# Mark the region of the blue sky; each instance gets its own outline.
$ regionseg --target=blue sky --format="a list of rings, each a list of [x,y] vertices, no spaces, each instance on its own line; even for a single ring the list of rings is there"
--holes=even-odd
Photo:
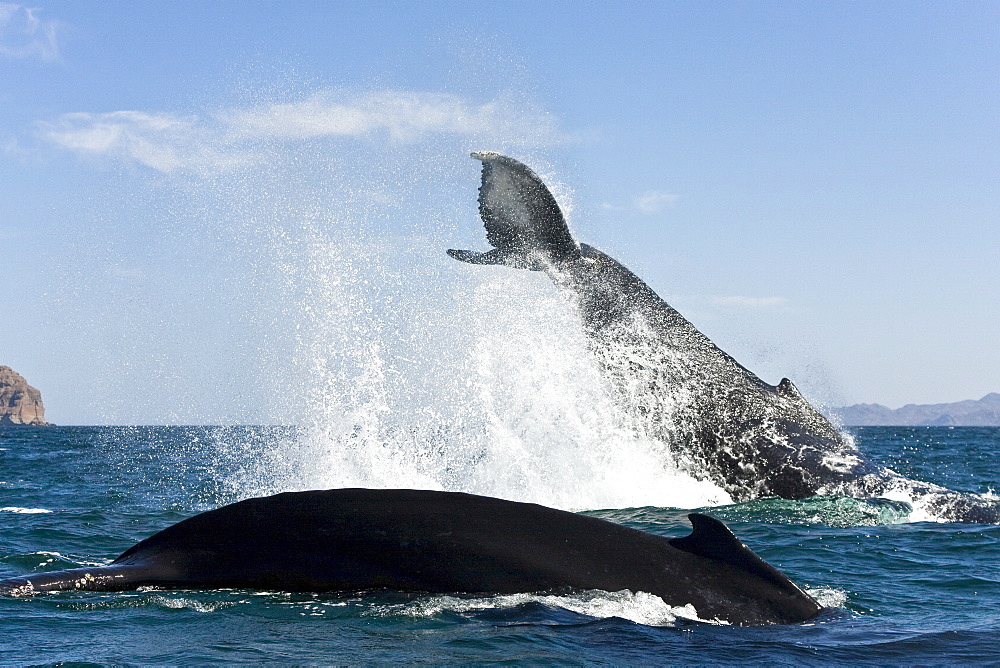
[[[78,2],[0,3],[0,255],[4,300],[0,363],[12,366],[43,391],[51,421],[70,423],[254,420],[267,399],[260,380],[303,351],[287,322],[311,313],[288,265],[304,266],[310,235],[348,219],[336,238],[428,253],[421,269],[446,284],[460,274],[430,251],[442,244],[481,248],[485,241],[475,219],[476,166],[468,150],[499,149],[525,160],[551,179],[569,209],[574,234],[627,264],[724,348],[771,383],[786,375],[821,403],[930,403],[975,398],[1000,389],[1000,252],[1000,5],[992,2],[927,3],[675,2],[626,3]],[[199,400],[211,406],[199,414],[176,407]]]

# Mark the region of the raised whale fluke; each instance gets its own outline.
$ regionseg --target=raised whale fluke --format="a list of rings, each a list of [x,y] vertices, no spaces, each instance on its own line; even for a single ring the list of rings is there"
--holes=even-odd
[[[146,586],[179,589],[231,588],[321,592],[355,592],[378,589],[435,593],[503,594],[549,591],[569,588],[652,593],[674,607],[692,605],[702,619],[749,625],[799,623],[819,614],[820,604],[739,541],[722,522],[703,515],[690,514],[694,529],[688,537],[671,539],[622,526],[609,521],[536,505],[462,493],[414,490],[338,489],[287,493],[242,501],[188,518],[134,545],[107,566],[32,574],[0,581],[0,595],[17,596],[64,590],[124,591]]]
[[[587,244],[575,243],[557,203],[541,179],[523,163],[494,152],[472,153],[483,165],[478,206],[492,250],[483,253],[449,250],[450,256],[475,264],[498,264],[546,271],[558,289],[576,306],[594,358],[602,369],[617,403],[631,419],[634,428],[644,436],[662,442],[692,475],[711,481],[725,489],[736,502],[763,497],[798,499],[819,494],[866,498],[890,493],[911,495],[943,519],[1000,524],[1000,503],[905,478],[866,460],[851,441],[805,399],[787,378],[771,386],[724,352],[621,263]]]
[[[486,228],[487,240],[495,248],[484,253],[449,249],[448,254],[457,259],[474,264],[501,264],[518,268],[540,270],[548,263],[560,263],[581,259],[580,249],[572,238],[560,207],[542,180],[528,167],[513,159],[494,152],[473,152],[470,156],[483,162],[479,201],[479,211]]]

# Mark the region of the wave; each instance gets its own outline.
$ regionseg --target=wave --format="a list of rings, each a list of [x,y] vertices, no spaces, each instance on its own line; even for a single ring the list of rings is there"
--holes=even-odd
[[[12,507],[0,507],[0,512],[4,512],[18,514],[43,514],[52,513],[53,511],[48,509],[40,508]]]
[[[434,596],[403,603],[377,605],[367,612],[367,616],[384,617],[406,616],[420,618],[437,617],[445,613],[468,614],[509,610],[521,613],[525,607],[534,605],[563,610],[587,617],[600,619],[619,618],[650,626],[675,626],[679,620],[718,624],[728,624],[722,621],[701,619],[692,605],[674,607],[667,604],[659,597],[645,592],[589,590],[562,595],[552,594],[521,594],[479,597]]]

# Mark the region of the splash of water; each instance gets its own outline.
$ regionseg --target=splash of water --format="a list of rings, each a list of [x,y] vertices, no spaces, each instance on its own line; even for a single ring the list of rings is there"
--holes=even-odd
[[[567,595],[525,594],[503,595],[484,598],[461,598],[450,596],[437,596],[400,604],[378,605],[366,614],[376,617],[406,616],[420,618],[434,617],[446,613],[469,615],[484,611],[501,610],[534,604],[567,610],[577,614],[600,619],[619,618],[650,626],[676,626],[679,620],[697,621],[719,625],[727,625],[725,621],[701,619],[693,605],[674,607],[668,605],[659,597],[643,592],[634,593],[627,590],[612,592],[590,590]]]
[[[664,454],[662,443],[641,437],[607,395],[605,385],[587,349],[575,311],[558,296],[544,276],[488,268],[477,274],[460,265],[450,265],[434,244],[401,246],[333,241],[318,237],[304,247],[303,262],[288,266],[288,279],[301,295],[290,307],[296,318],[297,336],[294,363],[298,392],[290,394],[298,404],[300,429],[271,453],[257,469],[249,486],[267,484],[253,492],[328,487],[404,487],[464,491],[570,509],[640,506],[698,507],[727,501],[724,491],[680,472]]]
[[[93,352],[109,422],[198,424],[235,422],[297,426],[267,446],[225,440],[240,432],[219,432],[219,457],[245,458],[239,467],[226,461],[217,472],[230,478],[230,498],[297,489],[350,486],[427,488],[473,492],[574,510],[637,506],[701,507],[730,501],[723,490],[680,471],[657,440],[643,436],[613,404],[582,338],[576,315],[540,274],[461,266],[446,257],[444,248],[478,237],[476,202],[477,164],[465,157],[475,148],[511,150],[543,167],[560,140],[531,104],[509,96],[477,105],[442,96],[311,91],[294,99],[256,99],[251,107],[177,116],[154,113],[76,114],[49,129],[50,140],[82,152],[89,134],[110,124],[119,129],[112,156],[147,171],[123,172],[98,226],[81,249],[80,277],[106,266],[109,280],[78,297],[89,322],[84,339],[103,343]],[[566,212],[572,210],[568,192],[555,183]]]

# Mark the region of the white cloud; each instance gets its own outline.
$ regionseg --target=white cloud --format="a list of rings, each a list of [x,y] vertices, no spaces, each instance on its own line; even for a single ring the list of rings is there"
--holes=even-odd
[[[224,112],[220,118],[239,131],[258,136],[282,139],[302,139],[325,136],[358,136],[385,130],[393,140],[404,142],[417,140],[424,134],[437,132],[469,134],[497,129],[503,122],[495,103],[475,105],[453,95],[412,92],[383,91],[357,97],[347,101],[338,100],[332,93],[318,93],[304,101],[290,104],[277,104],[255,109]]]
[[[602,203],[601,206],[604,210],[611,211],[623,211],[632,208],[636,209],[645,214],[651,214],[666,208],[673,207],[678,199],[678,195],[664,191],[652,190],[644,193],[636,197],[632,200],[631,205],[621,205],[609,202]]]
[[[79,113],[64,114],[58,121],[38,123],[44,138],[54,144],[84,155],[129,160],[165,173],[184,168],[197,171],[239,162],[239,153],[234,150],[220,151],[212,147],[210,138],[196,116],[183,117],[164,113],[149,113],[137,111],[119,111],[101,114]]]
[[[672,207],[676,202],[679,196],[664,191],[654,190],[645,193],[635,198],[633,203],[641,212],[649,214],[654,213],[666,207]]]
[[[182,116],[160,112],[120,111],[101,114],[83,113],[65,114],[56,121],[37,124],[44,138],[54,144],[81,154],[133,161],[160,171],[191,170],[200,172],[222,169],[252,162],[258,140],[291,141],[318,138],[360,137],[383,133],[393,142],[412,143],[432,134],[558,138],[550,120],[541,115],[505,112],[501,105],[494,102],[475,104],[454,95],[414,92],[383,91],[350,97],[328,92],[317,93],[302,101],[223,111],[208,117]]]
[[[713,303],[719,306],[740,308],[761,309],[782,307],[788,305],[788,299],[784,297],[757,297],[735,296],[714,297]]]
[[[23,58],[38,57],[46,61],[58,60],[59,52],[57,37],[59,24],[55,21],[40,19],[41,10],[10,3],[0,3],[0,55],[10,58]]]

